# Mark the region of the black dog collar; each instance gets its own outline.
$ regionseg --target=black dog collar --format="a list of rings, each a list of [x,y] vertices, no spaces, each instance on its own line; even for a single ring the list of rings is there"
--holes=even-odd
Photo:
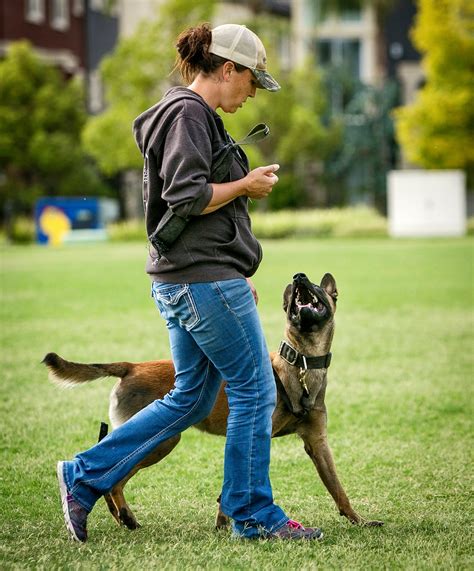
[[[281,341],[278,353],[280,356],[290,364],[305,370],[312,369],[318,369],[327,368],[330,366],[332,354],[330,351],[327,355],[311,357],[300,353],[285,341]]]

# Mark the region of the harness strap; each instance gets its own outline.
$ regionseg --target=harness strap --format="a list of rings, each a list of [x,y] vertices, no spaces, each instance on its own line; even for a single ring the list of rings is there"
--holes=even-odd
[[[278,393],[286,406],[290,412],[292,414],[298,418],[304,418],[309,411],[305,407],[303,411],[297,412],[294,409],[290,399],[284,386],[277,372],[273,368],[273,372]]]
[[[278,351],[279,355],[291,365],[298,367],[303,370],[328,368],[331,362],[332,354],[331,352],[325,355],[312,357],[301,354],[286,341],[282,341]]]

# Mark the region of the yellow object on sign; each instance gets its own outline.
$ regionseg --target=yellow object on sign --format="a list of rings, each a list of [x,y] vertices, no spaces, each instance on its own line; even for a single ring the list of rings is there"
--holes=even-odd
[[[54,206],[47,206],[41,213],[39,220],[39,224],[42,231],[48,238],[48,244],[55,246],[60,245],[63,241],[65,237],[71,230],[71,222],[68,216],[60,209]]]

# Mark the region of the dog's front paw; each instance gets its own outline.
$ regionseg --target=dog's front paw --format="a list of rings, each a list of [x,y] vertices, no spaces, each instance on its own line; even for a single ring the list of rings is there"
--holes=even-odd
[[[358,525],[361,525],[369,527],[380,527],[384,525],[384,523],[383,521],[373,520],[371,521],[362,521],[364,522]]]
[[[215,527],[216,530],[223,530],[227,529],[229,522],[229,521],[228,517],[221,513],[219,513],[216,518]]]
[[[131,530],[139,529],[141,526],[137,521],[131,511],[124,507],[122,507],[119,512],[120,522],[124,525]]]
[[[372,527],[380,527],[384,525],[384,522],[375,520],[367,520],[359,515],[355,512],[351,511],[350,513],[344,512],[346,511],[340,510],[340,515],[345,517],[354,525]]]

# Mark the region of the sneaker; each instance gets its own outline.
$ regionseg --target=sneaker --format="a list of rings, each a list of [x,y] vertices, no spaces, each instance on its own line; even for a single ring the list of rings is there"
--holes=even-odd
[[[87,539],[87,530],[86,526],[87,522],[88,511],[79,504],[69,492],[64,479],[63,462],[57,462],[57,475],[59,483],[60,493],[62,506],[66,527],[73,540],[84,543]]]
[[[266,536],[268,539],[297,540],[303,539],[308,540],[321,540],[323,537],[323,532],[317,528],[305,528],[302,524],[290,519],[285,525],[274,532],[270,533]]]

